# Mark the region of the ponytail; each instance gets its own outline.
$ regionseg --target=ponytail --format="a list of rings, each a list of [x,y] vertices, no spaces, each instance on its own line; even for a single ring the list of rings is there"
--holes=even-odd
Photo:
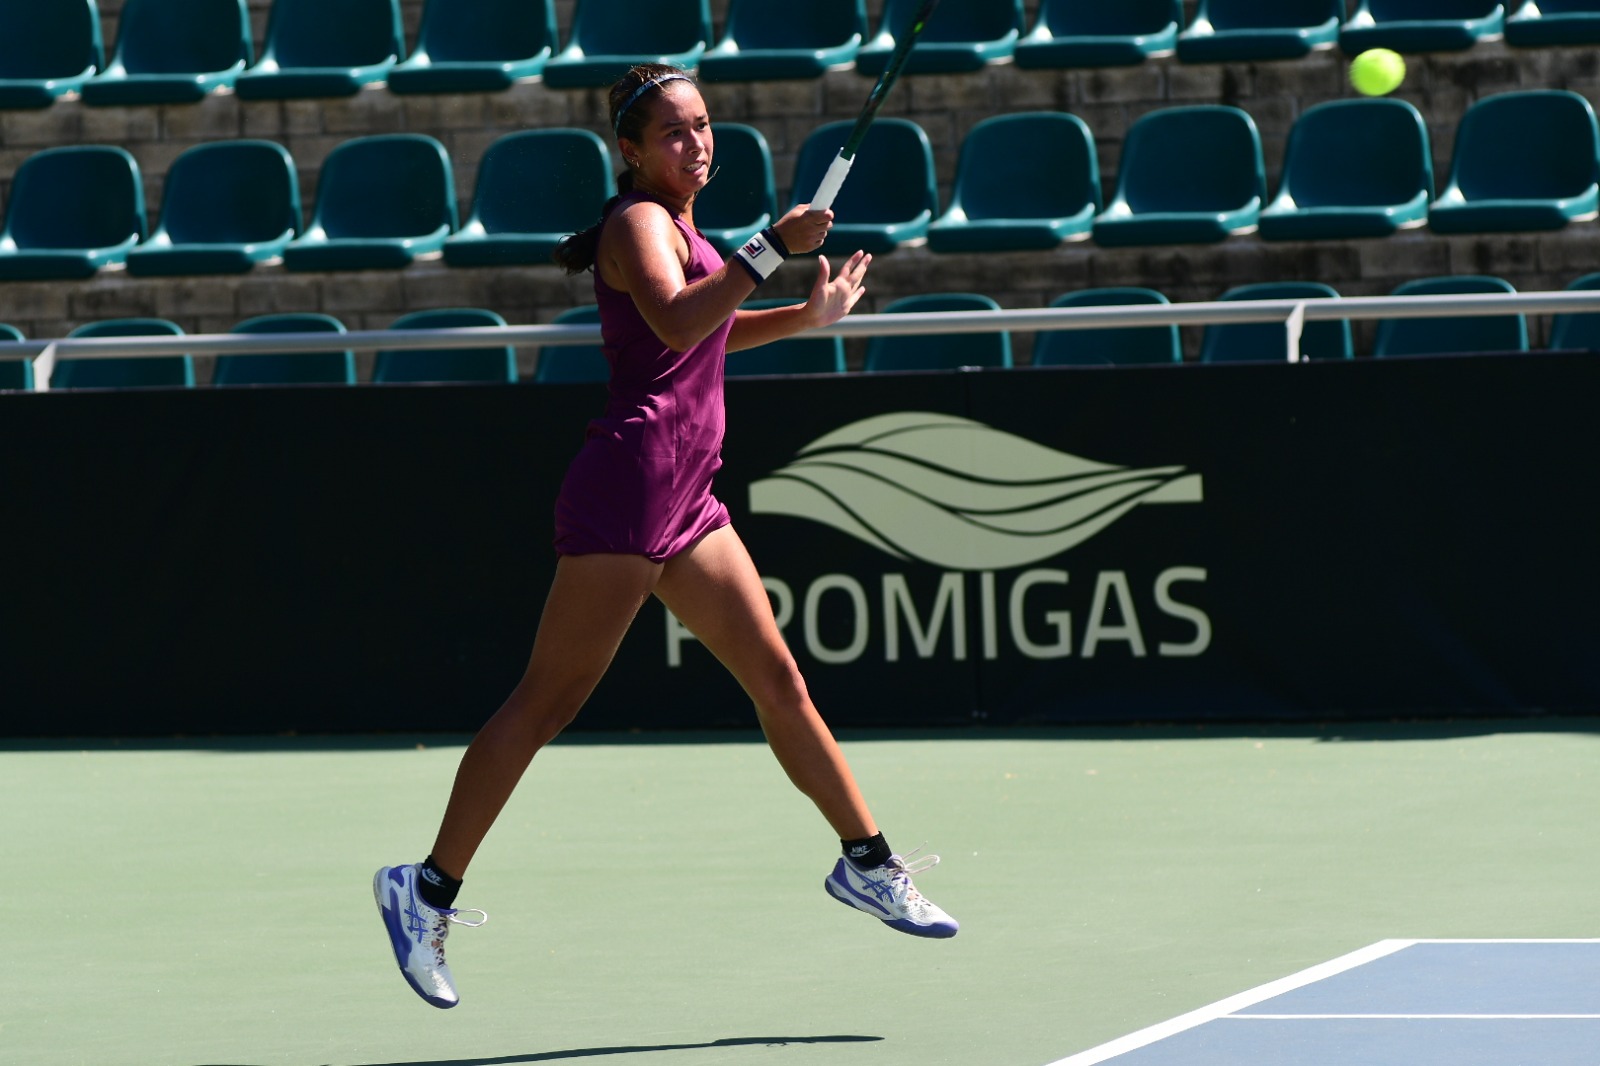
[[[599,220],[588,228],[562,238],[550,257],[568,276],[592,270],[598,256],[598,246],[602,229],[609,215],[621,201],[633,191],[633,174],[630,169],[617,176],[616,182],[618,193],[605,203]]]

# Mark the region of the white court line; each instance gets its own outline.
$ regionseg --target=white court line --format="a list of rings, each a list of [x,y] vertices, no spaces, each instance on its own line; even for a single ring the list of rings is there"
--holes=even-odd
[[[1389,1014],[1373,1013],[1267,1014],[1253,1013],[1229,1015],[1216,1020],[1229,1021],[1286,1021],[1353,1020],[1490,1020],[1494,1021],[1517,1020],[1600,1020],[1600,1014],[1589,1013],[1583,1014]]]
[[[1369,963],[1418,944],[1600,944],[1600,938],[1438,938],[1434,939],[1389,939],[1179,1016],[1082,1052],[1051,1062],[1045,1066],[1092,1066],[1214,1020],[1289,1019],[1303,1017],[1291,1015],[1251,1015],[1232,1018],[1234,1012]],[[1341,1016],[1325,1015],[1304,1016],[1308,1020],[1338,1017],[1363,1018],[1497,1018],[1501,1020],[1522,1019],[1592,1019],[1596,1015],[1390,1015],[1361,1015]]]
[[[1600,944],[1600,938],[1426,938],[1409,941],[1414,944],[1475,945],[1480,944]]]
[[[1099,1046],[1053,1062],[1046,1066],[1092,1066],[1269,999],[1385,957],[1415,944],[1416,940],[1392,939],[1385,940],[1307,969],[1138,1031]]]

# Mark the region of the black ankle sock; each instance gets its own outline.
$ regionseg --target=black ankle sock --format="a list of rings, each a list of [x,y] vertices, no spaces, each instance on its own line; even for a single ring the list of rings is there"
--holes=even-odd
[[[420,867],[417,884],[418,892],[426,903],[435,909],[446,910],[452,908],[463,881],[451,877],[440,869],[431,855]]]
[[[872,837],[856,840],[841,840],[844,855],[862,869],[869,869],[883,865],[891,858],[892,852],[881,832]]]

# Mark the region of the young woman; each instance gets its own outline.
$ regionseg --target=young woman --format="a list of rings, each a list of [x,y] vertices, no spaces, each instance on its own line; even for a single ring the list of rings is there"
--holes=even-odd
[[[606,414],[591,423],[556,503],[557,568],[523,679],[465,751],[436,840],[425,863],[379,869],[373,887],[401,972],[427,1003],[451,1008],[458,1000],[443,950],[450,923],[471,925],[452,906],[472,857],[534,756],[573,719],[605,671],[640,606],[654,594],[734,675],[752,699],[769,745],[794,784],[815,803],[845,848],[824,884],[831,896],[908,934],[953,937],[958,923],[918,893],[909,877],[938,861],[931,855],[909,866],[886,845],[832,735],[817,712],[778,628],[759,575],[711,487],[724,434],[723,369],[726,354],[838,321],[859,301],[870,257],[858,251],[834,274],[820,256],[809,300],[790,307],[748,312],[739,306],[786,257],[817,251],[829,231],[833,212],[795,207],[725,263],[693,225],[694,200],[713,174],[714,140],[704,101],[688,74],[671,66],[648,65],[632,68],[610,91],[610,118],[626,168],[599,224],[564,241],[555,258],[570,274],[591,269],[611,373]]]

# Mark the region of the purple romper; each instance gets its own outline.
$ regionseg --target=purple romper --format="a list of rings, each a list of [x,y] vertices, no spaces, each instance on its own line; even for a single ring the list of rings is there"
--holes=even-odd
[[[562,555],[609,553],[641,555],[659,563],[689,547],[703,535],[730,522],[726,507],[711,494],[712,479],[720,468],[724,423],[723,378],[726,343],[733,317],[687,351],[675,352],[655,335],[628,294],[610,288],[595,269],[594,282],[605,354],[611,366],[606,412],[588,425],[584,445],[568,469],[556,502],[555,550]],[[691,284],[723,267],[723,258],[693,227],[674,217],[691,250],[684,279]],[[647,197],[635,193],[618,206]]]

